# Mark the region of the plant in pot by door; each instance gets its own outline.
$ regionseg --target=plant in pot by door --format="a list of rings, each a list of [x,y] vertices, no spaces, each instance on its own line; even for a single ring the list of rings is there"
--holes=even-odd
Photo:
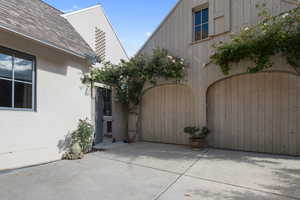
[[[71,141],[69,149],[70,150],[63,155],[63,159],[70,160],[74,160],[83,158],[84,154],[88,153],[91,151],[92,147],[94,128],[93,126],[88,119],[83,119],[85,120],[79,120],[79,122],[77,130],[73,131],[71,134]]]
[[[190,135],[190,144],[192,148],[201,148],[205,147],[206,143],[206,139],[210,132],[208,128],[207,127],[203,127],[200,131],[200,128],[196,127],[185,127],[184,130],[185,133]]]

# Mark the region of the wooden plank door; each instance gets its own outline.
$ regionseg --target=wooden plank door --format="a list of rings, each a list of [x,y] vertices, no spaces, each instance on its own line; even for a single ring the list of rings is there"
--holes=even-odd
[[[191,91],[188,87],[180,85],[166,85],[151,89],[143,96],[142,103],[141,123],[142,137],[143,141],[154,142],[168,143],[175,144],[188,144],[188,136],[183,133],[183,129],[187,126],[191,126],[195,125],[194,114],[194,103],[193,96]]]
[[[211,145],[215,147],[229,149],[258,152],[292,155],[300,155],[299,147],[300,145],[299,137],[300,131],[299,121],[300,111],[300,86],[299,88],[300,80],[298,76],[292,74],[280,72],[263,72],[265,73],[249,74],[236,76],[217,82],[209,88],[207,100],[208,106],[208,125],[212,132],[210,140]]]

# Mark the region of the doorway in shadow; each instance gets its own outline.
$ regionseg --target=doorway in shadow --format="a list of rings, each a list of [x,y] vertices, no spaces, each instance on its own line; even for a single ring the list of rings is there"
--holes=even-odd
[[[107,142],[113,142],[114,138],[112,136],[112,91],[109,89],[101,87],[97,87],[96,90],[96,107],[95,105],[96,112],[95,110],[96,118],[95,135],[94,144],[96,145],[100,143]]]

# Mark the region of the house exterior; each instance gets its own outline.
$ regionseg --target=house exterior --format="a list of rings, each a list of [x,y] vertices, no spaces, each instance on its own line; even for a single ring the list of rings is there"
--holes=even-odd
[[[105,12],[101,5],[96,5],[91,7],[68,13],[61,15],[65,18],[71,23],[76,30],[85,40],[89,45],[103,60],[108,61],[114,64],[118,64],[121,59],[128,60],[128,57],[125,50],[122,45]]]
[[[241,29],[257,23],[259,19],[256,4],[266,3],[266,6],[275,16],[296,6],[296,1],[288,0],[243,0],[180,0],[177,4],[141,49],[138,54],[151,54],[153,49],[158,47],[166,49],[173,55],[184,58],[189,65],[187,79],[180,84],[174,84],[170,82],[163,82],[154,88],[148,88],[143,97],[140,110],[141,118],[139,126],[140,130],[135,129],[136,117],[129,116],[129,129],[140,133],[141,140],[146,141],[179,144],[188,144],[188,137],[182,132],[185,126],[207,126],[211,131],[209,138],[209,145],[218,148],[269,153],[293,155],[300,155],[300,79],[296,72],[286,63],[285,59],[278,56],[274,57],[274,66],[264,72],[253,74],[246,74],[247,68],[254,63],[245,61],[235,65],[229,75],[225,76],[217,66],[209,60],[214,51],[213,45],[220,41],[228,41],[232,33],[239,33]]]
[[[91,7],[68,13],[61,15],[68,20],[89,45],[103,61],[104,62],[110,62],[113,64],[119,64],[121,60],[128,60],[128,57],[124,49],[103,8],[101,5],[97,5]],[[127,118],[126,111],[121,104],[115,101],[113,92],[105,85],[97,84],[95,90],[94,103],[96,112],[94,114],[94,118],[96,122],[96,131],[95,144],[102,143],[105,135],[117,141],[125,139],[127,130]],[[94,67],[103,67],[102,63],[94,65]]]
[[[64,149],[65,136],[77,128],[79,118],[92,118],[92,101],[89,89],[81,83],[81,75],[89,71],[85,55],[95,55],[93,51],[80,35],[66,19],[61,17],[63,13],[39,0],[0,0],[0,129],[0,170],[20,167],[52,161],[60,159]]]

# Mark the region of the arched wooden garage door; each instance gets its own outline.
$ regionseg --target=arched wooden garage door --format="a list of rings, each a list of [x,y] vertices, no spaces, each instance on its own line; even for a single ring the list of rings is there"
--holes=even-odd
[[[280,154],[296,155],[300,155],[300,78],[292,74],[279,72],[266,72],[264,73],[250,74],[235,76],[216,83],[209,88],[207,100],[208,106],[208,125],[212,132],[210,139],[211,145],[219,148]]]
[[[183,132],[184,127],[194,125],[194,103],[193,96],[191,91],[188,87],[181,85],[164,85],[166,86],[161,86],[151,89],[144,94],[142,101],[142,112],[141,123],[142,137],[143,141],[156,142],[178,144],[188,144],[188,138]]]

